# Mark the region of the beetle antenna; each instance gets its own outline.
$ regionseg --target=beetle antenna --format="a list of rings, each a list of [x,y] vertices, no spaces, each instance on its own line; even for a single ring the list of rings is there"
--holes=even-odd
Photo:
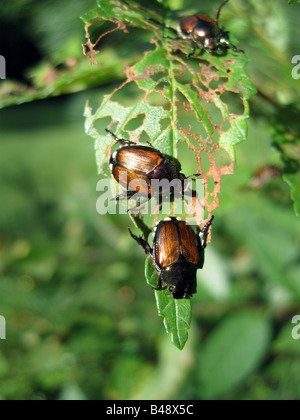
[[[121,143],[125,145],[131,145],[135,144],[134,142],[119,138],[111,131],[109,129],[105,129],[106,132],[113,137],[113,138],[117,143]]]
[[[113,132],[106,128],[105,131],[109,134],[117,141],[121,140],[113,133]]]
[[[219,7],[216,12],[216,14],[215,19],[217,23],[218,23],[220,15],[220,13],[222,9],[229,1],[230,0],[225,0]]]
[[[237,47],[230,43],[229,45],[228,43],[228,47],[234,51],[235,52],[244,53],[244,50],[238,49]]]

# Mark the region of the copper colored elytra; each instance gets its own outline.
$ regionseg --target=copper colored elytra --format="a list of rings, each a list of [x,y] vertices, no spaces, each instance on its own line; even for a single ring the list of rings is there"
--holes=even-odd
[[[151,198],[152,190],[151,180],[166,180],[170,181],[178,179],[182,184],[186,178],[184,174],[180,173],[181,165],[176,161],[169,159],[161,152],[150,145],[148,146],[139,145],[133,142],[118,138],[110,130],[105,130],[122,146],[113,153],[110,160],[110,167],[113,175],[117,182],[126,189],[128,198],[134,193],[138,191],[142,195]]]
[[[197,287],[196,276],[197,270],[203,268],[204,262],[204,250],[206,246],[208,233],[213,220],[212,216],[202,230],[198,226],[196,234],[190,225],[180,219],[172,218],[169,217],[164,220],[159,222],[154,231],[153,249],[142,237],[135,236],[129,228],[129,231],[132,237],[145,251],[152,258],[154,266],[159,274],[159,278],[156,290],[167,288],[175,299],[182,299],[193,295],[196,291]]]

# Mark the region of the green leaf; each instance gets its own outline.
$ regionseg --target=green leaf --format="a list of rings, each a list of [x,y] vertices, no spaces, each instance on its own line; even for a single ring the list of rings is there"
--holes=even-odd
[[[160,5],[156,4],[154,9],[159,13],[154,13],[153,11],[144,9],[137,4],[129,0],[130,1],[122,2],[117,0],[101,1],[97,1],[98,7],[87,12],[81,18],[85,25],[86,29],[87,42],[83,46],[85,54],[90,58],[91,63],[97,63],[94,57],[100,52],[95,49],[103,38],[114,31],[121,30],[126,34],[128,31],[127,26],[133,26],[145,29],[155,30],[155,26],[151,21],[151,19],[156,20],[159,16]],[[107,21],[114,23],[115,27],[99,35],[98,39],[93,43],[89,34],[91,25],[96,24],[98,33],[100,26],[108,22]]]
[[[219,205],[218,194],[222,176],[233,172],[235,157],[235,145],[247,139],[247,119],[249,115],[248,98],[256,92],[244,68],[248,59],[241,55],[231,59],[205,56],[205,60],[183,60],[180,55],[170,54],[169,43],[148,52],[135,66],[126,69],[127,80],[110,95],[105,96],[99,108],[93,114],[91,109],[86,109],[86,132],[95,139],[96,156],[99,173],[103,173],[103,166],[107,161],[113,139],[96,131],[95,126],[106,117],[111,119],[110,126],[117,124],[114,132],[121,137],[139,140],[141,136],[146,134],[153,145],[167,155],[178,157],[178,142],[184,142],[193,153],[205,186],[204,204],[210,214]],[[227,97],[233,95],[238,107],[242,106],[243,113],[234,112],[231,102]],[[214,191],[208,191],[207,182],[208,178],[213,178],[215,186]],[[131,91],[135,91],[136,103],[128,107],[128,98],[133,96]],[[210,162],[208,169],[203,166],[203,153]],[[129,124],[141,119],[134,129],[129,129]],[[187,119],[192,123],[188,126],[183,122]],[[224,154],[229,157],[224,160]],[[117,94],[118,101],[114,99]]]
[[[220,397],[224,395],[248,379],[250,375],[254,373],[267,353],[270,340],[270,327],[268,319],[265,316],[251,311],[232,315],[223,322],[214,330],[205,342],[200,359],[199,372],[199,376],[201,387],[201,394],[204,398],[213,399]]]
[[[228,51],[225,56],[215,56],[207,53],[189,60],[186,56],[190,51],[190,42],[182,39],[178,42],[170,30],[173,40],[166,36],[169,30],[157,22],[162,20],[166,13],[158,14],[130,1],[125,4],[115,0],[108,2],[98,2],[98,8],[89,12],[82,18],[86,26],[87,42],[85,46],[86,53],[94,63],[97,53],[101,58],[102,50],[97,51],[98,45],[105,50],[103,39],[115,30],[123,31],[125,37],[132,26],[148,31],[149,40],[153,45],[135,65],[125,68],[126,79],[123,84],[109,95],[105,95],[98,109],[94,113],[88,105],[85,110],[86,124],[86,133],[95,140],[96,160],[99,173],[108,174],[107,165],[114,139],[106,134],[104,128],[109,128],[119,137],[136,141],[150,141],[153,146],[169,156],[178,157],[178,147],[180,142],[185,143],[192,153],[204,183],[205,192],[203,205],[209,214],[219,206],[218,194],[222,176],[233,173],[235,158],[235,145],[247,139],[247,119],[249,115],[248,100],[256,91],[245,69],[248,62],[246,55]],[[159,313],[164,319],[164,324],[175,346],[182,350],[187,339],[191,321],[191,298],[176,300],[165,290],[155,291],[156,301]],[[101,32],[96,41],[92,43],[91,36],[96,21],[98,34],[100,24],[109,22],[115,25],[113,29]],[[149,284],[156,288],[157,282],[157,273],[146,261],[146,277]],[[195,215],[198,225],[202,223],[202,211]],[[210,161],[205,167],[204,161]]]
[[[121,66],[125,64],[130,64],[131,60],[120,61],[117,56],[109,52],[104,52],[103,57],[106,64],[91,67],[86,58],[81,58],[77,61],[75,66],[69,68],[61,66],[62,68],[57,67],[52,63],[41,63],[29,71],[29,76],[32,86],[28,87],[26,84],[13,80],[9,79],[1,81],[0,88],[0,109],[9,106],[17,105],[50,97],[70,94],[84,90],[97,85],[97,86],[117,80],[121,80],[123,76],[123,71]]]
[[[293,329],[296,329],[296,324],[292,324],[291,319],[289,323],[281,329],[272,346],[272,350],[277,354],[282,355],[294,355],[298,357],[300,356],[300,349],[299,340],[295,340],[292,335]],[[297,331],[298,333],[298,328]]]
[[[284,181],[290,186],[291,190],[291,199],[293,200],[294,204],[294,209],[295,213],[299,218],[300,214],[300,170],[295,174],[284,174],[283,177]]]
[[[279,151],[285,166],[283,178],[285,182],[287,182],[291,189],[291,197],[294,203],[294,209],[297,216],[300,216],[300,138],[299,134],[300,130],[299,117],[299,107],[291,105],[280,109],[276,115],[272,120],[271,129],[273,136],[274,145]]]
[[[177,348],[181,350],[183,349],[188,338],[188,331],[191,325],[191,319],[192,309],[191,298],[179,299],[174,299],[172,295],[165,290],[155,290],[156,301],[159,315],[163,317],[166,330],[171,336],[171,341]],[[146,259],[145,272],[148,284],[152,287],[157,287],[158,274],[152,264],[150,258]]]

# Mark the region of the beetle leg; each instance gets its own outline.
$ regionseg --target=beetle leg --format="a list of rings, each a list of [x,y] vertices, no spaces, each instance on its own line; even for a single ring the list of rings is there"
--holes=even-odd
[[[222,29],[220,30],[219,41],[219,49],[231,49],[236,52],[243,53],[244,53],[244,51],[237,48],[236,46],[229,42],[229,31],[225,31]]]
[[[198,198],[198,194],[197,191],[193,190],[190,186],[189,184],[187,187],[185,187],[183,186],[182,194],[186,205],[188,205],[188,201],[187,201],[186,197],[191,197],[192,199],[194,198]]]
[[[115,197],[110,200],[111,201],[118,201],[122,200],[129,199],[135,194],[137,193],[133,191],[128,191],[123,193],[122,194]]]
[[[197,178],[201,176],[202,175],[198,173],[197,174],[193,174],[187,177],[187,179],[195,180],[194,176],[195,177]]]
[[[159,291],[157,290],[162,290],[163,288],[161,279],[159,278],[158,282],[157,287],[154,287],[151,289],[156,290]]]
[[[199,234],[201,246],[202,249],[205,249],[207,244],[207,238],[209,229],[213,221],[214,217],[215,216],[211,216],[211,217],[202,230],[198,227],[197,231],[200,230]]]
[[[192,52],[189,54],[187,56],[188,60],[190,58],[195,54],[196,50],[196,46],[194,41],[192,40],[191,39],[191,44]]]
[[[182,40],[182,36],[172,37],[171,37],[164,35],[163,37],[164,39],[177,40]],[[177,34],[178,36],[178,33],[174,30]]]
[[[244,53],[244,50],[241,50],[237,48],[237,47],[230,43],[229,45],[228,43],[228,48],[229,48],[236,52],[243,53]]]
[[[168,26],[163,23],[156,20],[152,18],[146,17],[147,20],[163,28],[172,32],[176,35],[178,36],[178,32],[173,28]],[[170,37],[164,36],[164,38],[173,39],[183,39],[180,37],[176,38],[172,38]]]
[[[208,222],[206,224],[202,230],[198,225],[197,228],[197,241],[200,258],[199,260],[198,269],[202,269],[204,264],[204,249],[206,249],[208,232],[214,218],[214,216],[212,216]]]
[[[151,256],[153,255],[153,250],[150,246],[147,241],[145,241],[142,237],[138,237],[131,232],[130,228],[128,228],[130,234],[133,239],[143,248],[145,252]]]
[[[127,213],[132,212],[135,210],[140,210],[140,209],[149,199],[148,197],[146,198],[142,201],[139,202],[139,205],[135,205],[137,206],[131,208],[127,210]],[[134,193],[127,197],[130,198],[131,198],[131,196],[136,194],[136,192],[132,192]]]

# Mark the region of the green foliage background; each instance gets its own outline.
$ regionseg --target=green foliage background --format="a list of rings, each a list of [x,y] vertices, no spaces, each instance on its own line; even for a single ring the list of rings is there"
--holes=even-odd
[[[105,40],[106,47],[98,66],[91,67],[81,49],[85,34],[79,16],[94,6],[94,1],[54,1],[13,0],[2,2],[0,9],[0,54],[7,58],[8,80],[0,82],[0,179],[1,197],[0,230],[0,312],[7,319],[7,341],[0,341],[0,398],[5,399],[218,399],[300,399],[300,342],[292,339],[292,317],[300,313],[300,223],[296,216],[299,166],[299,81],[292,78],[292,57],[300,53],[298,26],[300,14],[299,5],[277,0],[232,0],[222,15],[222,21],[251,59],[248,71],[260,93],[251,100],[248,141],[237,146],[237,162],[234,175],[223,178],[219,209],[215,213],[212,243],[207,248],[205,269],[199,272],[197,295],[193,297],[193,317],[189,340],[182,353],[172,346],[157,315],[152,291],[144,279],[144,253],[134,245],[127,232],[128,216],[98,216],[95,209],[97,177],[93,144],[84,134],[82,113],[87,98],[94,107],[121,82],[124,65],[132,64],[143,54],[144,36],[131,38],[118,31]],[[271,165],[285,171],[284,180],[278,175],[258,189],[252,185],[256,170]],[[211,14],[218,2],[209,2],[202,10]],[[199,7],[198,2],[188,1],[183,6],[192,11]],[[27,44],[23,54],[17,48],[21,41]],[[175,8],[182,8],[182,1],[171,2]]]

